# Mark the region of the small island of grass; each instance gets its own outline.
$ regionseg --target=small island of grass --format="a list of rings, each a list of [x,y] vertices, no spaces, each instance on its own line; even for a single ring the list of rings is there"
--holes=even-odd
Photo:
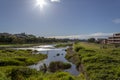
[[[59,61],[55,61],[54,63],[54,61],[50,63],[48,68],[50,72],[55,72],[61,70],[68,69],[72,66],[71,65],[70,63],[67,63]]]

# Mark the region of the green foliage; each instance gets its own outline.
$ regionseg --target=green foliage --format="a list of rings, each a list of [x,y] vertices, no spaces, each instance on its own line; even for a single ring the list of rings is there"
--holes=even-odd
[[[65,69],[69,69],[71,66],[71,64],[70,63],[66,63],[59,61],[54,61],[56,62],[52,62],[48,65],[50,66],[48,67],[50,72],[55,72],[59,70]]]
[[[40,71],[43,71],[41,72],[46,73],[48,69],[47,65],[44,63],[43,66],[40,67]]]
[[[72,46],[74,44],[70,43],[60,43],[62,44],[58,44],[54,46],[58,48],[59,47],[63,47]]]
[[[24,80],[29,77],[33,74],[35,74],[35,70],[31,70],[31,69],[24,67],[26,66],[37,63],[37,62],[46,58],[48,56],[44,54],[32,54],[32,51],[30,50],[22,50],[6,49],[2,49],[4,50],[0,50],[0,80],[10,80],[11,77],[11,80]],[[7,76],[9,73],[9,77]]]
[[[0,71],[0,80],[10,80],[9,77],[8,79],[4,73]]]
[[[74,43],[74,50],[75,52],[79,52],[79,50],[85,49],[85,48],[81,46],[76,44],[76,46]]]
[[[8,75],[9,79],[3,79],[2,77],[2,80],[84,80],[82,76],[73,76],[66,72],[63,72],[59,71],[61,72],[49,73],[43,73],[34,69],[24,68],[14,68],[11,70],[10,71]]]
[[[115,48],[119,48],[120,46],[120,44],[115,44]]]
[[[81,74],[79,75],[81,79],[82,80],[86,80],[84,74],[83,73],[79,73]]]
[[[41,60],[47,57],[47,55],[43,54],[32,54],[32,51],[28,50],[18,50],[7,49],[3,50],[0,50],[0,66],[22,66],[20,65],[24,66],[27,65],[25,66],[30,65],[36,63]]]
[[[16,60],[0,60],[0,66],[4,66],[13,65],[18,66],[23,65],[25,64],[21,62]]]
[[[32,76],[26,80],[84,80],[79,77],[77,77],[73,76],[66,72],[56,72],[54,73],[49,73],[43,74],[41,73],[37,76]]]
[[[79,51],[76,51],[79,57],[80,59],[81,57],[81,61],[80,62],[84,64],[84,68],[90,80],[119,80],[120,78],[120,48],[115,48],[108,46],[110,45],[105,45],[108,47],[104,49],[103,47],[101,50],[100,46],[102,46],[102,45],[87,43],[79,43],[74,45],[76,49],[76,46],[84,47],[84,49],[80,49]]]
[[[37,71],[32,69],[26,68],[15,68],[17,69],[12,69],[10,74],[9,75],[11,78],[11,80],[26,80],[24,79],[31,77],[29,76],[37,74]]]
[[[46,43],[59,42],[67,42],[71,40],[68,39],[59,39],[51,38],[37,37],[35,35],[22,33],[18,34],[14,34],[4,33],[0,33],[0,43],[3,44],[24,44],[29,43],[27,44],[36,43]]]
[[[90,38],[89,37],[88,42],[96,42],[95,38]]]
[[[56,69],[55,73],[44,73],[47,71],[47,67],[44,63],[42,70],[43,71],[37,71],[33,69],[27,68],[28,65],[36,63],[41,60],[46,58],[48,56],[44,54],[31,54],[34,53],[30,50],[22,50],[6,49],[2,49],[4,50],[0,50],[0,80],[84,80],[80,77],[82,76],[73,76],[66,72],[56,72],[56,71],[70,68],[71,66],[72,65],[68,63],[58,62],[53,64],[56,65],[50,68],[54,68],[55,66],[58,67],[54,69]]]
[[[81,59],[78,54],[74,53],[75,54],[66,54],[65,58],[69,61],[75,64],[77,69],[78,69],[80,64],[81,64]]]
[[[80,52],[78,51],[85,48],[78,46],[75,47],[75,48],[76,53],[77,52]]]

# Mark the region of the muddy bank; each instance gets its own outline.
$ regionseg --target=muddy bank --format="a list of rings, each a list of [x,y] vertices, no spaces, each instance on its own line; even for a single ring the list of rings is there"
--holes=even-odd
[[[77,55],[77,52],[74,51],[72,47],[71,47],[66,50],[67,52],[67,53],[65,57],[66,59],[76,65],[77,70],[81,73],[79,74],[83,74],[86,80],[90,80],[89,79],[86,72],[84,68],[84,63],[83,65],[81,57],[78,53]]]

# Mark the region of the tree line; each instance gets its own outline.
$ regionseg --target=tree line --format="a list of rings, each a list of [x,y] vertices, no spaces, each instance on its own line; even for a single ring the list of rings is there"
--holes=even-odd
[[[60,39],[52,38],[38,37],[34,35],[30,34],[23,33],[17,34],[4,33],[0,33],[0,44],[22,44],[29,43],[27,44],[38,43],[46,43],[59,42],[67,42],[72,40],[69,39]]]

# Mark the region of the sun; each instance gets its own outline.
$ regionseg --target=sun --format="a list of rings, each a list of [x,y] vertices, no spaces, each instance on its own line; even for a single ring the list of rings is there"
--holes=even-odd
[[[47,3],[45,0],[36,0],[36,6],[37,6],[41,9],[43,9],[44,6],[48,4]]]

